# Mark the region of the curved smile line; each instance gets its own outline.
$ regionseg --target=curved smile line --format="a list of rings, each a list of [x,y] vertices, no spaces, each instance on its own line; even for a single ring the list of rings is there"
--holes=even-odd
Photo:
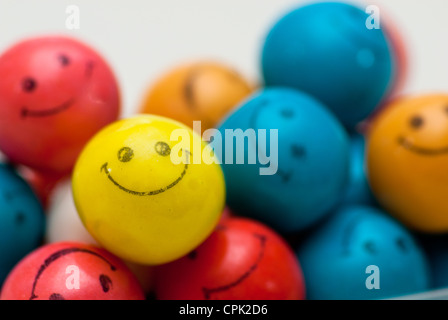
[[[102,166],[100,171],[104,171],[111,182],[120,189],[128,193],[139,196],[147,196],[156,195],[166,191],[170,189],[179,183],[185,175],[187,170],[188,170],[188,163],[184,164],[184,169],[180,175],[177,179],[167,186],[156,190],[144,192],[142,192],[131,190],[126,188],[121,185],[116,181],[113,178],[110,174],[108,167],[108,163],[107,162],[102,165]],[[187,150],[187,160],[188,158],[188,154],[190,154]]]
[[[238,285],[251,275],[257,268],[259,264],[263,258],[267,239],[266,236],[258,234],[252,234],[260,240],[260,244],[261,248],[256,261],[250,267],[246,272],[233,282],[219,287],[213,288],[202,288],[204,296],[206,300],[210,300],[213,293],[218,292],[225,291],[230,289]]]
[[[50,109],[40,110],[31,110],[24,106],[21,110],[21,114],[22,118],[31,117],[42,117],[54,115],[59,113],[69,108],[73,103],[75,99],[73,99],[73,98],[69,100],[56,107]]]
[[[439,149],[430,149],[413,145],[413,144],[408,141],[403,137],[399,137],[398,139],[398,143],[404,148],[412,152],[424,155],[430,156],[434,156],[448,153],[448,147],[444,147]]]

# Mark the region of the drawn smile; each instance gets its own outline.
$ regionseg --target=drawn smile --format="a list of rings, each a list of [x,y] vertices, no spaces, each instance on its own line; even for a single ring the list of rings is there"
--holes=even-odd
[[[432,149],[414,145],[403,137],[399,137],[398,139],[398,143],[404,148],[410,151],[421,155],[430,156],[434,156],[446,154],[448,153],[448,146],[437,149]]]
[[[52,108],[41,110],[30,110],[30,109],[26,107],[22,107],[21,112],[21,116],[22,118],[31,117],[43,117],[55,115],[66,110],[72,106],[75,100],[73,98],[63,103],[62,104]]]
[[[166,191],[174,187],[175,186],[182,180],[186,173],[188,169],[188,161],[185,162],[184,168],[182,172],[178,178],[168,185],[162,188],[150,191],[141,192],[132,190],[125,187],[120,184],[112,177],[110,173],[110,169],[108,168],[108,164],[107,162],[102,165],[100,171],[104,171],[110,181],[116,186],[120,189],[124,191],[133,195],[142,196],[147,196],[156,195]],[[189,153],[187,150],[186,155],[187,153],[187,160],[188,158]]]
[[[202,288],[204,295],[206,300],[210,300],[213,293],[224,291],[228,290],[238,285],[251,275],[257,268],[259,264],[263,258],[267,239],[266,236],[254,233],[253,236],[260,240],[260,250],[256,261],[252,264],[248,270],[237,279],[229,284],[213,288],[205,288],[207,287]],[[226,228],[221,226],[221,228],[216,229],[220,231]]]

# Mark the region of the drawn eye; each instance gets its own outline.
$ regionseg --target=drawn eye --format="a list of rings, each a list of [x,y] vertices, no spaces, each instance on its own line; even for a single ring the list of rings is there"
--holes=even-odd
[[[281,110],[281,116],[285,118],[292,118],[294,116],[294,112],[290,109],[285,109]]]
[[[25,78],[22,82],[22,89],[26,92],[32,92],[36,89],[37,85],[36,81],[32,78],[28,77],[29,78]]]
[[[58,59],[62,66],[64,67],[69,65],[70,64],[70,60],[66,55],[62,54],[58,56]]]
[[[424,122],[423,118],[419,116],[413,116],[410,120],[410,122],[409,123],[412,128],[417,129],[423,126]]]
[[[171,151],[171,150],[168,144],[164,142],[160,141],[155,144],[155,150],[158,154],[162,156],[166,156],[170,155]]]
[[[99,276],[99,281],[101,285],[103,292],[107,293],[110,290],[112,286],[112,280],[106,275],[103,274]]]
[[[23,224],[25,220],[25,216],[23,212],[20,211],[16,213],[16,215],[15,220],[18,225],[22,225]]]
[[[364,249],[370,254],[376,254],[377,252],[375,244],[371,241],[368,241],[364,243]]]
[[[399,239],[396,239],[396,243],[398,247],[401,251],[406,252],[408,251],[408,247],[406,242],[405,239],[401,238],[397,238]]]
[[[50,295],[49,300],[65,300],[63,296],[61,294],[57,293],[54,293]]]
[[[299,145],[294,144],[294,145],[291,146],[291,153],[294,158],[302,158],[306,156],[306,152],[305,148]]]
[[[122,147],[118,152],[118,160],[122,162],[128,162],[133,158],[134,154],[133,150],[131,148],[127,147]]]
[[[187,256],[189,259],[194,260],[195,260],[197,256],[197,252],[198,251],[194,250],[190,252]]]

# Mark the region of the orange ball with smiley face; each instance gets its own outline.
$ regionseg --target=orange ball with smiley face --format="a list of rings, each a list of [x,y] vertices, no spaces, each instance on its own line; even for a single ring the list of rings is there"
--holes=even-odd
[[[367,148],[367,169],[369,182],[373,192],[379,203],[392,215],[413,230],[430,233],[439,233],[448,231],[448,165],[448,94],[434,94],[399,99],[382,112],[372,125],[369,134]]]
[[[215,127],[219,121],[242,100],[254,90],[250,83],[229,66],[213,61],[198,62],[185,64],[172,70],[160,78],[148,91],[140,108],[140,112],[164,116],[181,122],[188,126],[193,128],[193,121],[201,121],[201,133],[207,129]]]

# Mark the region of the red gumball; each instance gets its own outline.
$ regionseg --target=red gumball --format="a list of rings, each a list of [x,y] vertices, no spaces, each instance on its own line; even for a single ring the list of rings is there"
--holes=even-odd
[[[74,39],[58,36],[47,36],[25,40],[11,47],[0,56],[0,149],[11,162],[24,165],[40,171],[47,171],[65,174],[70,172],[80,152],[88,140],[104,126],[118,119],[120,111],[120,100],[118,84],[112,71],[103,58],[90,47]]]
[[[191,253],[176,261],[156,267],[155,272],[155,292],[157,299],[164,300],[290,300],[305,299],[304,280],[299,262],[287,243],[277,233],[260,223],[246,218],[228,218],[223,220],[209,238]]]
[[[10,273],[3,284],[0,300],[144,300],[145,296],[136,277],[122,261],[107,251],[90,245],[72,242],[60,242],[46,245],[35,250],[21,260]]]

